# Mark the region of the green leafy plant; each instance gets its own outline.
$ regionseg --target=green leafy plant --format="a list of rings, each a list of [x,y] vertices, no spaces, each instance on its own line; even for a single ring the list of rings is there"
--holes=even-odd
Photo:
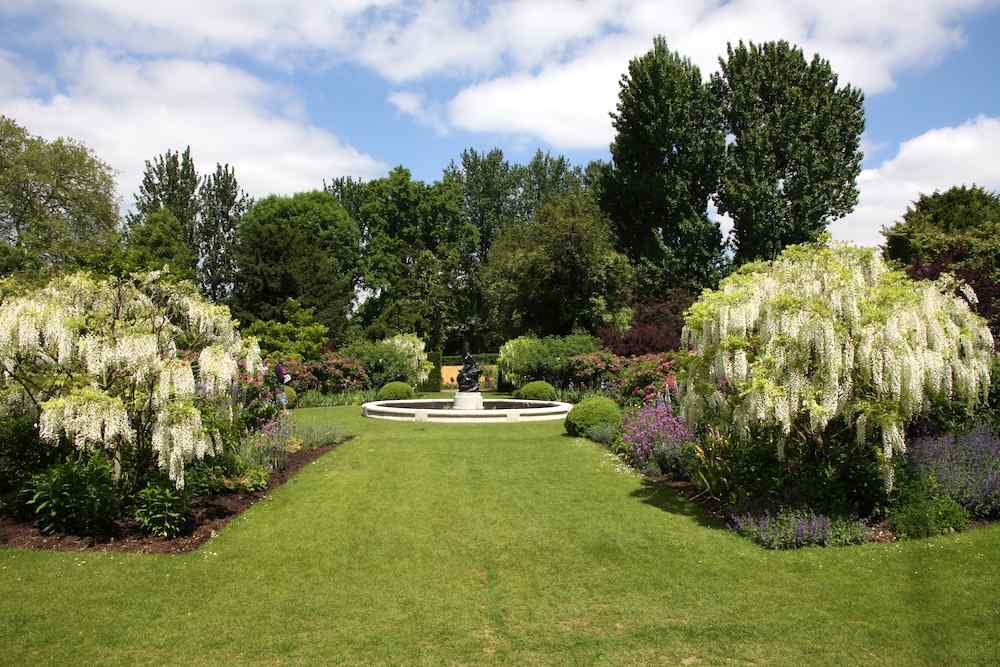
[[[379,391],[376,398],[381,401],[390,400],[405,400],[413,398],[414,392],[411,386],[403,382],[391,382],[382,387]]]
[[[283,389],[285,394],[286,399],[288,408],[293,408],[297,406],[298,395],[296,391],[293,387],[289,386],[285,386]]]
[[[84,461],[72,460],[52,466],[44,472],[35,475],[21,492],[28,496],[25,504],[32,509],[39,528],[46,533],[61,532],[88,535],[105,535],[111,532],[119,511],[119,500],[115,486],[112,465],[102,453],[96,453]]]
[[[600,340],[587,334],[574,334],[567,336],[552,336],[544,338],[524,336],[507,341],[501,348],[497,361],[498,369],[506,382],[518,387],[532,380],[544,380],[555,386],[563,386],[573,378],[578,365],[574,358],[584,354],[595,353],[600,350]]]
[[[568,434],[574,436],[587,436],[592,429],[599,426],[608,426],[617,429],[622,419],[622,410],[612,399],[600,397],[591,397],[583,400],[575,405],[570,411],[565,420],[565,428]]]
[[[440,351],[435,351],[428,354],[428,360],[431,365],[428,377],[419,387],[420,391],[425,392],[437,392],[441,391],[442,377],[442,355]]]
[[[606,446],[611,446],[619,435],[619,429],[611,423],[600,423],[589,428],[586,434],[587,438],[593,441]]]
[[[141,490],[135,497],[132,507],[132,516],[143,531],[149,534],[167,538],[178,537],[190,524],[191,516],[187,493],[176,490],[169,485],[153,484]]]
[[[527,383],[512,394],[516,398],[527,400],[556,401],[558,397],[557,392],[553,386],[547,382],[539,380]]]
[[[729,528],[766,548],[775,549],[789,549],[810,546],[841,546],[860,543],[865,540],[866,530],[865,525],[856,519],[843,518],[820,515],[808,510],[795,509],[791,510],[780,510],[774,513],[766,512],[760,515],[746,514],[732,515],[729,520]]]
[[[270,478],[271,472],[265,465],[252,465],[247,467],[238,475],[228,479],[229,488],[234,491],[253,492],[260,491],[266,489]]]
[[[968,512],[952,498],[939,493],[935,479],[930,474],[906,480],[900,486],[888,515],[889,522],[898,536],[912,538],[922,538],[947,533],[962,531],[967,527],[969,520]]]

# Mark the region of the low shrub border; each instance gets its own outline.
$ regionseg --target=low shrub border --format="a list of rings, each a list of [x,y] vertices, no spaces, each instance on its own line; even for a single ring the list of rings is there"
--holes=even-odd
[[[347,437],[338,443],[300,450],[289,455],[287,468],[272,473],[265,488],[252,492],[224,493],[194,498],[191,505],[192,517],[190,530],[176,537],[168,538],[145,534],[134,520],[127,518],[118,521],[107,538],[82,537],[63,533],[45,534],[35,524],[34,520],[21,521],[9,516],[0,516],[0,545],[10,548],[43,549],[62,551],[79,551],[88,549],[105,552],[163,553],[183,553],[193,551],[216,535],[218,531],[258,501],[267,497],[305,466],[351,438]]]

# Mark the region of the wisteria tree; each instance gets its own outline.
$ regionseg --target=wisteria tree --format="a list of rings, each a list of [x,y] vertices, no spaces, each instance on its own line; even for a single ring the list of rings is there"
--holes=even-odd
[[[905,449],[904,432],[908,420],[931,409],[935,399],[949,398],[976,404],[989,389],[993,338],[984,321],[969,308],[973,292],[947,275],[936,281],[914,281],[901,272],[890,270],[874,249],[820,243],[788,247],[775,261],[748,264],[722,282],[718,290],[706,292],[687,313],[682,345],[688,351],[681,389],[681,413],[692,427],[715,425],[738,439],[771,439],[781,457],[790,438],[814,447],[824,446],[827,427],[836,421],[853,429],[859,442],[880,441],[884,463]]]
[[[6,391],[19,394],[39,411],[39,437],[47,443],[67,442],[82,453],[105,450],[119,474],[141,475],[155,463],[179,488],[184,486],[184,465],[222,448],[218,430],[207,423],[219,421],[216,413],[207,421],[205,411],[219,405],[230,406],[225,397],[241,368],[252,376],[261,371],[259,348],[254,339],[241,340],[227,307],[207,303],[191,284],[165,282],[159,272],[106,280],[79,273],[55,279],[45,288],[6,298],[0,308],[0,363]]]

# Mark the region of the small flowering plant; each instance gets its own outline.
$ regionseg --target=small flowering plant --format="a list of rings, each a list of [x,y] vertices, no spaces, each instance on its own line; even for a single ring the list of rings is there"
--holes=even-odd
[[[684,448],[693,438],[684,421],[673,413],[669,403],[659,402],[645,405],[626,414],[623,420],[622,429],[623,443],[631,455],[632,459],[637,465],[644,466],[654,461],[663,473],[676,470]]]

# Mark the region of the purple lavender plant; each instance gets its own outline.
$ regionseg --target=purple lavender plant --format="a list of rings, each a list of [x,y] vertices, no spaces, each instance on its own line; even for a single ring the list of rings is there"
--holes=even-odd
[[[669,402],[659,402],[645,405],[627,414],[623,420],[622,431],[623,440],[633,459],[638,465],[644,465],[654,459],[663,472],[667,472],[678,461],[684,445],[692,440],[692,435],[681,417],[673,415]]]
[[[730,529],[767,548],[776,549],[787,549],[811,546],[837,546],[862,542],[865,538],[865,526],[857,519],[833,518],[823,515],[818,515],[808,510],[783,510],[773,514],[766,512],[760,516],[749,513],[731,515],[729,519]]]
[[[910,464],[921,474],[929,474],[936,482],[939,490],[952,498],[975,516],[983,518],[1000,518],[1000,438],[989,426],[983,425],[965,434],[959,435],[950,434],[916,438],[909,445],[907,454]]]

